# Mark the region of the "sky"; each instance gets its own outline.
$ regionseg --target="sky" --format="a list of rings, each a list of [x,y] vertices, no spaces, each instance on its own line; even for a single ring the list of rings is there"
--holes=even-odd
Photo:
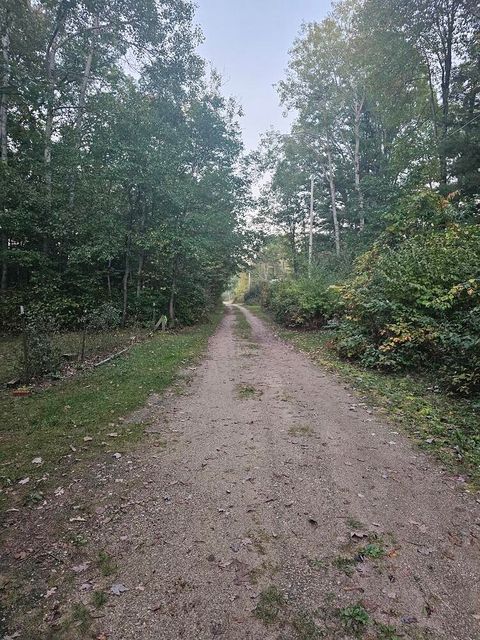
[[[241,121],[245,146],[248,151],[255,149],[259,143],[260,135],[271,127],[287,133],[291,119],[285,119],[274,84],[284,77],[288,59],[288,52],[303,22],[319,21],[328,13],[331,3],[327,0],[196,0],[197,6],[196,21],[202,29],[205,39],[199,51],[223,77],[223,94],[237,98],[245,114]]]

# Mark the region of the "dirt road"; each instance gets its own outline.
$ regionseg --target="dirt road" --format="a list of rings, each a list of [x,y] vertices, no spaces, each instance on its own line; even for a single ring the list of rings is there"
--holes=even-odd
[[[118,640],[200,640],[218,637],[228,640],[339,638],[421,638],[472,640],[480,638],[480,506],[473,496],[462,493],[453,480],[392,427],[378,422],[374,414],[338,381],[310,363],[308,359],[274,337],[270,329],[244,309],[253,331],[250,341],[235,336],[235,313],[229,309],[186,393],[153,403],[131,419],[148,421],[152,437],[163,438],[165,449],[146,446],[142,461],[136,467],[137,483],[122,517],[99,528],[96,537],[99,548],[107,548],[117,564],[120,595],[111,597],[98,622],[106,637]]]

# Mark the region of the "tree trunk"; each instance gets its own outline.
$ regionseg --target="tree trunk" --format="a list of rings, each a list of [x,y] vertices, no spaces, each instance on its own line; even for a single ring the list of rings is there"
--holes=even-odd
[[[452,57],[454,30],[456,10],[456,4],[452,3],[451,10],[447,17],[447,25],[446,32],[442,38],[444,53],[444,60],[441,66],[442,70],[441,88],[442,110],[442,137],[440,153],[440,181],[442,185],[446,185],[448,177],[447,162],[445,146],[445,141],[448,135],[449,117],[450,88],[452,64]]]
[[[139,300],[141,295],[142,283],[142,278],[145,255],[143,248],[140,252],[138,261],[137,276],[136,298]]]
[[[107,282],[107,287],[109,299],[113,298],[112,297],[111,275],[111,268],[112,260],[113,259],[109,258],[108,263]]]
[[[176,258],[175,261],[172,277],[171,292],[169,302],[169,306],[168,310],[170,322],[173,328],[175,321],[175,306],[176,284]]]
[[[129,216],[126,236],[125,245],[125,252],[124,271],[122,287],[123,293],[122,318],[121,324],[123,328],[126,323],[128,312],[128,285],[130,274],[130,262],[132,238],[133,216],[133,208],[132,189],[130,188],[128,193],[129,207]]]
[[[328,164],[328,176],[330,191],[332,210],[332,215],[334,228],[335,250],[337,256],[340,256],[340,233],[337,215],[336,200],[336,190],[333,172],[333,167],[329,136],[327,133],[327,149],[326,147]]]
[[[1,36],[2,56],[2,87],[0,99],[0,161],[6,171],[8,163],[8,147],[7,132],[8,102],[7,89],[10,82],[10,22],[8,10],[6,11],[4,31]],[[2,228],[1,235],[1,248],[2,254],[0,284],[0,293],[4,294],[8,285],[8,269],[7,262],[8,240],[7,232]]]
[[[49,242],[48,233],[48,225],[51,221],[52,207],[52,142],[55,96],[55,80],[56,58],[60,38],[63,33],[67,17],[68,11],[67,3],[63,0],[58,10],[56,24],[48,45],[46,55],[46,73],[47,85],[46,108],[45,133],[44,140],[44,165],[45,187],[46,204],[45,227],[43,231],[43,238],[42,247],[44,253],[48,253],[48,246]]]
[[[94,21],[94,26],[89,50],[86,58],[84,70],[82,76],[82,82],[80,88],[74,132],[75,132],[75,150],[78,154],[82,143],[82,129],[85,109],[86,95],[91,74],[91,68],[96,47],[99,30],[99,17],[95,14]],[[77,167],[74,167],[70,192],[69,201],[70,207],[74,206],[77,176]]]
[[[6,292],[8,284],[8,268],[7,257],[6,257],[8,249],[8,238],[6,233],[2,230],[1,237],[1,243],[2,257],[1,270],[0,287],[0,291],[2,295]]]
[[[144,190],[140,190],[138,200],[142,210],[140,224],[139,234],[141,242],[143,240],[145,233],[147,214],[147,199]],[[141,295],[144,261],[145,263],[145,250],[142,246],[139,253],[137,272],[137,278],[136,297],[138,301]]]
[[[8,10],[5,21],[4,31],[1,36],[2,56],[2,87],[0,101],[0,159],[2,163],[6,165],[8,161],[7,130],[8,104],[8,97],[7,93],[10,80],[10,28]]]
[[[355,172],[355,188],[357,195],[359,214],[359,225],[360,231],[363,231],[365,225],[363,192],[360,183],[360,121],[363,109],[363,97],[360,101],[356,99],[355,102],[355,108],[354,112],[355,118],[354,124],[355,146],[354,158]]]
[[[125,251],[124,272],[122,287],[123,293],[122,318],[121,324],[124,328],[126,323],[128,312],[128,282],[130,274],[130,260],[131,238],[131,230],[129,230],[127,234]]]

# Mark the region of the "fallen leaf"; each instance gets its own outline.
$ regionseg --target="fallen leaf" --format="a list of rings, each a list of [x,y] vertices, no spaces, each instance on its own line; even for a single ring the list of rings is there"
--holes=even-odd
[[[368,537],[368,535],[366,532],[360,531],[353,531],[350,533],[350,537],[360,539]]]
[[[88,442],[93,440],[93,438],[89,436],[85,436],[83,439],[84,442]]]
[[[113,584],[110,590],[113,595],[119,596],[123,593],[129,590],[128,589],[128,588],[124,586],[124,585],[120,583],[115,583],[117,584]]]
[[[28,477],[21,479],[18,484],[23,485],[27,484],[30,480],[30,478]]]
[[[32,460],[32,464],[40,465],[43,464],[43,459],[41,457],[37,457]]]

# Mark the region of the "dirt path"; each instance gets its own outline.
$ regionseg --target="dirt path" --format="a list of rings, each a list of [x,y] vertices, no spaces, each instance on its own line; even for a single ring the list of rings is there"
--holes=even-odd
[[[107,637],[118,640],[199,640],[217,637],[232,640],[351,638],[355,628],[367,638],[385,639],[398,637],[472,640],[480,638],[480,505],[473,497],[461,493],[450,478],[391,427],[383,425],[344,386],[276,338],[262,322],[243,310],[253,329],[252,342],[234,336],[235,315],[230,308],[186,394],[154,403],[131,419],[147,419],[150,431],[165,440],[165,450],[149,446],[133,472],[138,479],[122,516],[97,529],[97,545],[109,551],[119,567],[115,581],[129,590],[111,598],[98,623]],[[362,606],[368,613],[371,622],[365,626]]]

